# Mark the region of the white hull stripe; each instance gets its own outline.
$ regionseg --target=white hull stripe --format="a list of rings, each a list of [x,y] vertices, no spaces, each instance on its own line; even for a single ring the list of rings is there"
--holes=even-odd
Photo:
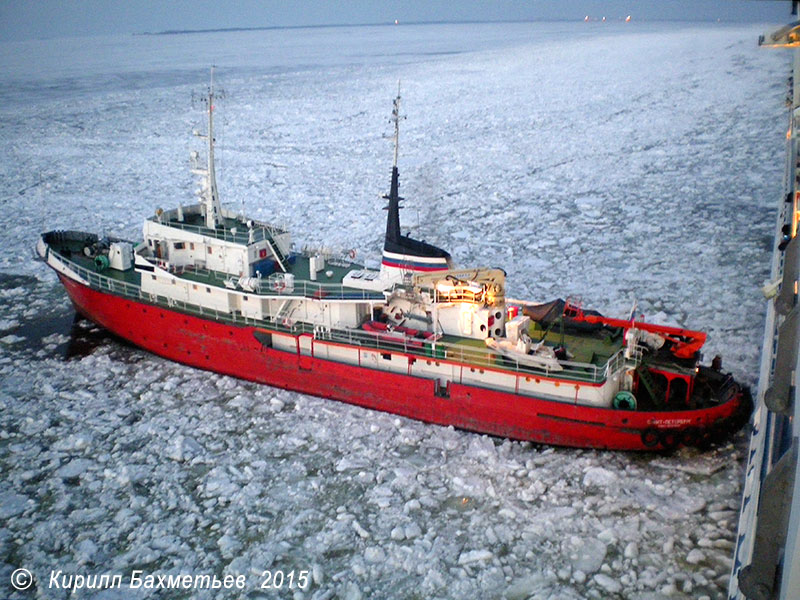
[[[415,271],[426,271],[447,270],[448,266],[446,258],[442,257],[437,257],[432,259],[428,257],[419,257],[404,255],[399,255],[385,252],[382,261],[382,265],[386,267]]]
[[[391,252],[384,250],[382,255],[384,260],[410,262],[422,264],[432,264],[430,265],[446,264],[446,257],[430,257],[400,254]]]

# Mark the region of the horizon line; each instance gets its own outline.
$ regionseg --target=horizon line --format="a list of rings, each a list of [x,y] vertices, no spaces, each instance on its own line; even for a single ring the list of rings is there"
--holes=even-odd
[[[134,32],[129,35],[137,36],[182,35],[208,33],[222,33],[256,31],[264,31],[286,29],[306,29],[360,27],[373,27],[419,25],[499,24],[553,22],[564,22],[579,23],[588,22],[583,18],[578,19],[560,18],[542,18],[540,19],[527,19],[511,20],[507,19],[491,20],[419,20],[402,22],[398,21],[365,22],[361,23],[338,23],[295,25],[273,25],[192,29],[173,29],[157,31]],[[756,21],[727,19],[706,19],[702,18],[692,19],[673,19],[632,19],[627,23],[658,22],[701,23],[727,23],[760,24]],[[602,17],[590,18],[588,23],[626,23],[627,15],[618,17],[608,18],[603,22]]]

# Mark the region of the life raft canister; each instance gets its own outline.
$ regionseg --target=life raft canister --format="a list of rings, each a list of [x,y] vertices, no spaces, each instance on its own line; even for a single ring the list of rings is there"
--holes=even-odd
[[[613,408],[621,410],[636,410],[637,405],[635,396],[630,391],[620,391],[615,396],[613,400]]]

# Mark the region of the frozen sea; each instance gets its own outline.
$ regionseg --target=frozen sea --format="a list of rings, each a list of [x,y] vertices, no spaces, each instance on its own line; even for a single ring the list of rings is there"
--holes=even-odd
[[[404,111],[399,160],[404,227],[452,252],[457,264],[499,266],[507,271],[513,297],[544,300],[571,295],[611,316],[627,314],[634,300],[649,319],[708,331],[706,355],[723,354],[725,368],[754,386],[765,310],[759,287],[766,280],[783,171],[789,54],[756,47],[762,27],[710,24],[530,23],[326,28],[28,41],[0,44],[0,228],[0,596],[67,599],[69,590],[47,589],[51,571],[73,574],[246,575],[245,591],[79,590],[77,598],[419,598],[598,599],[725,598],[735,531],[746,434],[721,448],[666,457],[541,447],[442,428],[211,374],[164,361],[73,319],[73,312],[54,275],[30,257],[37,235],[46,229],[82,229],[137,239],[144,217],[194,198],[188,155],[200,142],[190,132],[204,126],[199,102],[212,63],[225,94],[217,109],[219,188],[224,202],[293,229],[296,243],[354,250],[369,264],[378,265],[385,217],[379,195],[388,190],[392,152],[388,119],[400,79]],[[264,571],[310,571],[308,589],[260,589]],[[37,580],[27,593],[11,589],[8,576],[24,566]]]

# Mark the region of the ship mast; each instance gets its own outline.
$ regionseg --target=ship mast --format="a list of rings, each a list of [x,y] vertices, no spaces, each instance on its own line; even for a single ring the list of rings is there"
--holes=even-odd
[[[400,110],[400,102],[401,98],[400,93],[400,83],[398,80],[398,93],[393,102],[393,106],[392,121],[394,125],[395,132],[394,133],[394,146],[393,169],[397,169],[399,149],[399,132]]]
[[[382,196],[390,201],[386,208],[389,212],[387,220],[386,239],[394,243],[398,243],[401,235],[399,217],[399,203],[402,199],[399,195],[399,173],[397,165],[398,164],[399,142],[399,123],[402,117],[400,115],[400,83],[398,80],[398,93],[393,102],[392,121],[394,125],[394,157],[392,170],[391,185],[389,194]]]
[[[399,148],[399,122],[406,117],[400,115],[400,85],[398,81],[398,93],[394,101],[391,121],[394,125],[394,155],[390,193],[382,197],[389,201],[385,208],[388,212],[381,270],[383,277],[391,278],[402,277],[408,272],[421,271],[425,272],[446,270],[452,267],[451,258],[448,252],[425,242],[401,235],[399,212],[400,206],[398,162]]]
[[[207,137],[208,147],[207,152],[207,169],[193,168],[192,172],[200,176],[202,181],[200,193],[204,206],[205,224],[208,229],[215,229],[219,225],[221,218],[221,207],[218,194],[215,173],[213,116],[214,104],[214,68],[212,65],[207,103],[208,129],[207,136],[196,134],[200,137]]]

